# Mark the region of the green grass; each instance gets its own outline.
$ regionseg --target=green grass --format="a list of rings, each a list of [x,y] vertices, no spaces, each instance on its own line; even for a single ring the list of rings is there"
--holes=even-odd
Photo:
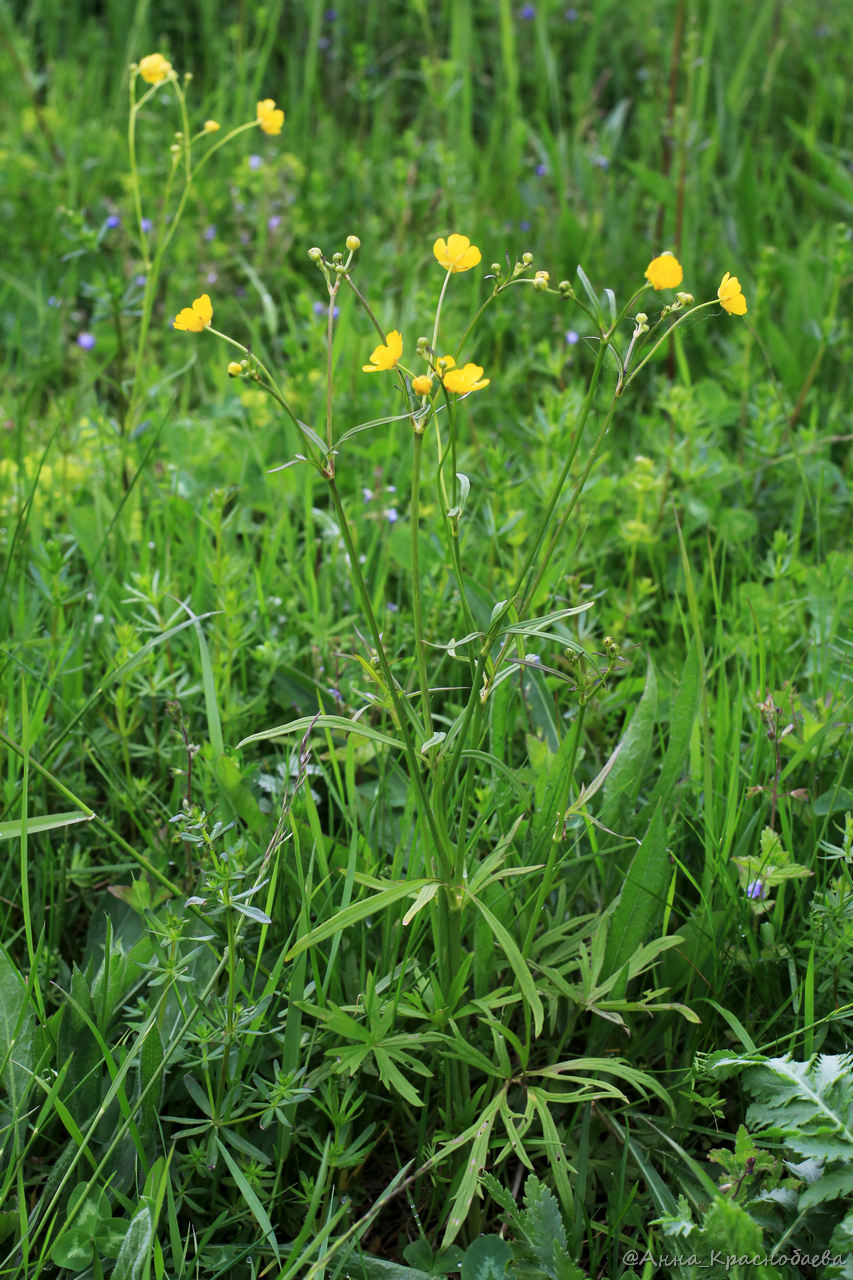
[[[851,341],[844,303],[851,277],[848,55],[853,28],[847,5],[646,4],[475,4],[228,5],[0,3],[0,202],[7,250],[0,265],[0,837],[0,1276],[372,1277],[598,1275],[651,1274],[626,1253],[771,1252],[775,1243],[844,1257],[815,1274],[850,1275],[853,1229],[842,1223],[850,1156],[827,1146],[821,1205],[797,1209],[797,1127],[760,1134],[747,1073],[721,1084],[706,1055],[807,1059],[849,1047],[851,910]],[[299,419],[326,436],[326,286],[307,250],[331,254],[358,234],[354,279],[384,328],[404,333],[406,362],[431,326],[442,278],[431,244],[452,231],[471,236],[484,264],[449,281],[440,349],[449,351],[492,286],[483,275],[530,252],[552,289],[508,288],[485,313],[460,356],[483,366],[491,383],[459,406],[452,466],[472,483],[454,541],[429,431],[422,442],[417,591],[411,578],[414,435],[394,376],[360,372],[379,338],[353,292],[340,288],[332,364],[335,439],[362,422],[391,417],[341,444],[333,487],[306,464],[273,472],[307,443],[261,387],[224,371],[234,349],[170,328],[176,312],[207,290],[217,326],[264,361]],[[498,657],[496,605],[512,596],[558,473],[573,451],[599,347],[594,324],[556,288],[582,270],[623,305],[662,248],[675,251],[697,303],[712,298],[725,270],[741,278],[748,316],[698,310],[627,388],[597,455],[590,453],[614,392],[606,363],[550,531],[583,486],[506,650],[505,678],[480,705],[475,630]],[[191,124],[253,120],[257,99],[273,95],[287,116],[279,138],[249,131],[221,149],[194,182],[155,290],[146,295],[127,149],[127,64],[158,48],[185,72]],[[145,105],[137,129],[143,213],[159,221],[178,116],[166,85]]]

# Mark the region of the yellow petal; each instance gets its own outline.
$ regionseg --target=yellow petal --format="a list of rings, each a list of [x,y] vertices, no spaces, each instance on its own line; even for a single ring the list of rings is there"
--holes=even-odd
[[[164,56],[158,52],[144,57],[140,60],[138,67],[139,73],[147,83],[155,85],[163,81],[172,72],[172,66]]]
[[[212,305],[209,295],[205,294],[194,300],[192,306],[193,310],[201,322],[202,327],[206,327],[212,322]]]
[[[200,319],[192,308],[187,307],[182,309],[176,317],[173,323],[175,329],[191,332],[201,332],[204,327]]]
[[[675,288],[683,281],[683,270],[678,260],[670,253],[664,253],[653,259],[646,268],[645,277],[655,290]]]
[[[399,331],[390,331],[387,336],[387,348],[393,357],[395,365],[402,355],[403,345],[402,337]]]

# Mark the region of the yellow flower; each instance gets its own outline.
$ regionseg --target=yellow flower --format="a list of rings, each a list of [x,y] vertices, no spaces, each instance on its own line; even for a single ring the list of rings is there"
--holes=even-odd
[[[744,315],[747,311],[747,304],[737,277],[732,277],[729,272],[726,272],[718,289],[718,298],[725,311],[731,315]]]
[[[284,121],[284,111],[277,108],[273,99],[269,98],[257,103],[257,120],[263,132],[272,135],[280,134]]]
[[[362,366],[364,372],[388,371],[395,368],[402,354],[403,343],[401,335],[397,330],[387,333],[387,345],[380,345],[375,348],[370,358],[372,363]]]
[[[481,254],[479,249],[471,243],[468,237],[458,234],[451,234],[446,242],[443,237],[435,241],[433,249],[434,254],[439,263],[448,270],[455,273],[469,270],[478,264],[481,260]]]
[[[241,375],[243,371],[243,367],[240,362],[230,361],[227,367],[227,372],[231,377],[235,377]]]
[[[213,119],[209,119],[204,122],[203,128],[205,133],[212,133],[218,131],[221,127],[219,123]]]
[[[652,260],[645,271],[645,277],[655,290],[676,288],[683,280],[683,271],[680,263],[671,253],[665,252]]]
[[[139,73],[146,82],[153,85],[159,84],[172,73],[172,64],[158,52],[142,58],[138,65]]]
[[[428,396],[432,390],[433,380],[429,375],[418,375],[412,379],[412,389],[415,394],[421,396]]]
[[[472,363],[468,363],[461,368],[451,367],[443,376],[443,385],[448,392],[454,392],[460,394],[466,394],[470,392],[488,386],[490,379],[482,379],[483,368]]]
[[[175,329],[192,332],[200,332],[211,324],[212,318],[212,307],[209,295],[205,294],[194,300],[191,307],[184,308],[176,317],[173,323]]]

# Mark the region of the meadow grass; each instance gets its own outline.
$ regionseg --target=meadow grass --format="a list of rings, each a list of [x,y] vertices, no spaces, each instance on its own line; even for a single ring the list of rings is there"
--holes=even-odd
[[[678,0],[644,6],[378,3],[230,6],[41,0],[0,6],[3,433],[0,497],[3,863],[0,867],[0,1275],[391,1277],[754,1275],[755,1267],[707,1259],[777,1254],[765,1273],[827,1275],[853,1275],[850,1128],[850,1061],[853,815],[850,334],[843,301],[851,273],[847,6]],[[349,278],[413,367],[444,279],[431,246],[451,232],[471,237],[483,264],[448,279],[440,330],[449,352],[492,289],[491,262],[505,287],[457,354],[484,367],[490,385],[446,406],[421,436],[404,379],[361,371],[380,339]],[[662,249],[676,253],[697,303],[713,299],[725,270],[740,277],[747,316],[682,306],[672,336],[615,399],[616,368],[603,357],[608,287],[623,308]],[[282,134],[239,133],[194,178],[177,221],[186,140],[169,83],[145,102],[128,156],[128,66],[157,49],[179,70],[193,132],[213,118],[223,129],[192,144],[197,158],[273,96],[286,115]],[[204,292],[214,300],[213,326],[246,347],[245,365],[210,333],[176,333],[172,317]],[[623,354],[640,306],[655,320],[672,293],[645,293],[617,333]]]

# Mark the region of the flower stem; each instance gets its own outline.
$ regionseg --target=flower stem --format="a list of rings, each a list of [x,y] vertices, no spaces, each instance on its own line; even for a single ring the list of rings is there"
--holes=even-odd
[[[433,731],[422,610],[419,545],[421,463],[423,450],[423,431],[416,431],[414,435],[410,518],[411,530],[411,559],[413,618],[416,658],[420,686],[422,713],[426,736],[431,738]]]
[[[328,475],[327,482],[350,563],[350,569],[371,635],[387,691],[391,699],[402,738],[411,777],[421,803],[422,813],[430,832],[439,864],[438,870],[443,877],[447,876],[452,866],[453,858],[446,832],[441,831],[427,793],[419,756],[413,739],[409,718],[410,712],[404,705],[386,653],[367,587],[360,567],[357,551],[334,477]]]

